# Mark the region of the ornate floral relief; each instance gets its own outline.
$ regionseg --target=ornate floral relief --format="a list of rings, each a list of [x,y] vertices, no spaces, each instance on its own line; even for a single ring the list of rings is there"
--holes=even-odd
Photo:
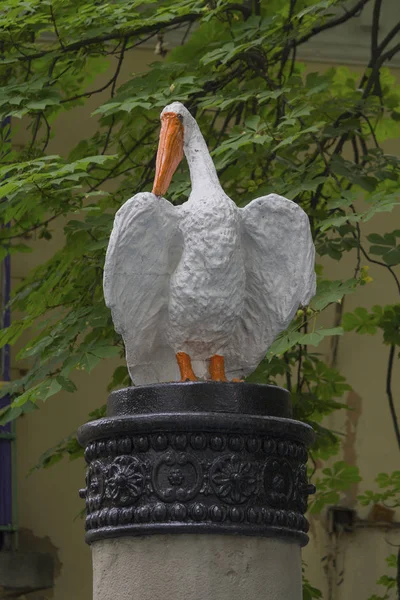
[[[260,435],[209,434],[201,432],[169,433],[124,436],[90,442],[86,451],[88,466],[86,488],[80,495],[85,498],[88,511],[86,527],[89,532],[107,527],[141,527],[171,524],[175,527],[188,526],[213,529],[232,527],[237,533],[247,528],[258,528],[262,531],[271,527],[285,529],[303,536],[309,526],[303,514],[306,510],[308,496],[315,488],[308,482],[305,462],[307,457],[305,447],[297,442]]]
[[[220,498],[231,504],[240,504],[246,501],[246,499],[255,494],[257,487],[257,474],[255,465],[250,462],[243,461],[236,455],[230,455],[219,458],[215,461],[211,469],[210,476],[211,485],[216,495]]]
[[[121,506],[127,506],[136,502],[143,492],[145,483],[145,477],[143,465],[135,458],[131,456],[119,456],[109,465],[105,489],[105,497],[110,500]]]

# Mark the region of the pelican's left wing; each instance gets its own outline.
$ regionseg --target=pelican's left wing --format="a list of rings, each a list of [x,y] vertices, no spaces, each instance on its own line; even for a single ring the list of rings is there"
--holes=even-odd
[[[103,284],[106,304],[111,310],[116,331],[122,335],[124,340],[128,367],[131,377],[135,384],[152,383],[179,379],[179,373],[174,354],[165,340],[168,317],[169,283],[171,275],[180,259],[182,251],[182,241],[179,226],[179,212],[170,202],[151,193],[139,193],[126,202],[117,212],[106,255]]]
[[[307,215],[297,204],[279,195],[271,194],[253,201],[243,209],[240,209],[242,225],[242,237],[246,274],[246,287],[243,312],[234,332],[232,343],[226,354],[227,372],[231,376],[247,375],[253,371],[265,355],[267,349],[278,334],[286,328],[294,317],[299,305],[307,305],[315,293],[316,282],[314,269],[315,251]]]

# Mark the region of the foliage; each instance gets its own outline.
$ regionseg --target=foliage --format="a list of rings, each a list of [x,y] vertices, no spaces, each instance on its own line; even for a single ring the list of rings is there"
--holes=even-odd
[[[388,500],[391,508],[395,508],[400,506],[400,471],[395,471],[391,474],[383,473],[378,474],[375,480],[381,492],[375,492],[368,490],[358,497],[360,504],[367,506],[373,504],[382,503],[386,505]]]
[[[360,334],[369,334],[374,335],[378,328],[382,330],[384,343],[388,345],[400,346],[400,305],[390,305],[386,306],[374,305],[370,312],[366,309],[362,307],[357,307],[353,313],[344,313],[342,322],[343,328],[347,331],[355,331]]]
[[[35,240],[52,240],[55,225],[64,225],[63,246],[46,262],[33,269],[15,290],[10,305],[16,317],[10,327],[0,333],[0,346],[24,342],[16,358],[29,360],[30,370],[3,390],[11,395],[12,404],[0,412],[0,422],[6,422],[36,408],[62,390],[75,393],[74,371],[92,372],[105,358],[123,356],[123,347],[102,299],[102,267],[115,212],[127,198],[152,186],[161,108],[173,100],[185,102],[204,132],[225,191],[242,207],[255,197],[276,191],[301,205],[309,216],[319,258],[340,261],[348,252],[354,261],[352,277],[331,281],[317,263],[318,289],[310,307],[301,307],[291,326],[277,338],[250,381],[284,384],[293,393],[295,416],[313,425],[318,435],[312,458],[316,466],[339,451],[339,435],[323,426],[323,418],[335,411],[347,409],[344,398],[351,386],[335,368],[335,354],[340,337],[348,332],[375,334],[379,329],[389,349],[385,388],[399,446],[400,434],[391,386],[392,375],[400,344],[400,304],[355,309],[342,315],[347,295],[370,283],[377,269],[387,270],[399,295],[400,230],[364,235],[364,224],[373,222],[375,215],[392,210],[399,204],[400,177],[399,158],[384,153],[381,142],[400,133],[400,89],[386,65],[400,48],[392,42],[399,24],[378,41],[381,1],[374,1],[370,62],[361,76],[346,67],[334,67],[315,73],[297,60],[298,52],[308,40],[358,15],[369,0],[358,0],[344,12],[344,0],[192,0],[155,2],[151,0],[116,0],[93,4],[93,0],[6,0],[0,14],[0,111],[1,127],[0,208],[0,259],[9,254],[33,251]],[[92,136],[67,149],[62,156],[48,155],[59,121],[67,110],[79,121],[81,109],[89,98],[95,103],[92,119],[97,127]],[[340,461],[316,471],[318,494],[311,509],[316,512],[328,503],[337,502],[344,487],[360,479],[356,469]],[[159,56],[145,73],[134,74],[122,84],[121,70],[137,47],[151,43]],[[40,458],[42,467],[56,463],[63,456],[78,457],[81,453],[72,434]],[[188,170],[183,164],[175,175],[167,196],[174,204],[181,204],[189,194]],[[117,367],[109,387],[118,387],[129,383],[125,366]],[[324,327],[319,315],[334,305],[337,314],[332,327]],[[174,31],[181,43],[169,52],[164,36]],[[318,591],[306,585],[305,597],[318,598]],[[23,148],[12,145],[15,134],[24,139]],[[325,348],[331,343],[331,356],[320,354],[320,345]]]
[[[376,584],[385,587],[384,595],[378,595],[374,594],[370,596],[368,600],[390,600],[391,596],[391,591],[395,591],[397,582],[395,577],[391,575],[383,575],[377,580]],[[387,557],[386,560],[388,567],[397,568],[397,564],[398,558],[393,554]]]
[[[383,336],[383,343],[390,346],[386,380],[386,390],[396,438],[400,449],[400,426],[398,416],[395,407],[391,384],[394,361],[397,348],[397,357],[400,358],[400,304],[384,306],[376,305],[369,311],[363,307],[357,307],[353,313],[346,313],[343,315],[342,324],[345,331],[355,331],[360,334],[367,334],[374,335],[378,329],[382,330]],[[396,274],[389,268],[396,279]]]
[[[317,477],[315,481],[317,491],[310,505],[310,514],[319,514],[323,508],[328,505],[337,505],[341,498],[341,492],[345,491],[349,488],[351,484],[359,482],[361,478],[359,474],[358,467],[346,464],[344,461],[338,461],[330,468],[323,468],[322,473],[325,477]]]
[[[322,594],[321,591],[311,585],[309,581],[304,575],[304,567],[303,569],[303,600],[310,600],[322,598]]]
[[[381,491],[377,492],[368,490],[358,497],[359,503],[365,506],[372,505],[380,503],[393,509],[400,506],[400,471],[395,471],[391,474],[383,473],[378,474],[375,481]],[[391,590],[395,590],[399,582],[400,574],[400,546],[396,554],[391,554],[385,559],[388,567],[396,569],[396,576],[390,575],[383,575],[378,579],[377,584],[385,588],[385,592],[383,596],[372,595],[368,600],[389,600]]]
[[[90,2],[31,2],[28,8],[18,0],[11,1],[3,14],[3,55],[0,72],[5,84],[0,99],[1,119],[14,117],[12,135],[4,125],[0,192],[8,201],[0,204],[0,219],[10,225],[1,231],[1,253],[30,251],[32,235],[50,240],[55,219],[65,218],[65,245],[49,261],[31,272],[15,292],[11,308],[24,315],[0,335],[0,344],[15,343],[26,330],[31,341],[16,356],[33,362],[28,374],[8,386],[14,402],[1,416],[3,423],[62,390],[73,392],[76,387],[71,379],[74,369],[92,370],[103,358],[124,354],[120,340],[114,332],[102,298],[101,277],[104,254],[115,211],[127,197],[151,185],[160,109],[173,98],[184,101],[196,116],[206,136],[225,189],[242,206],[256,193],[264,194],[277,189],[303,206],[309,214],[319,254],[339,260],[343,254],[356,248],[355,276],[345,281],[329,281],[319,272],[318,293],[307,311],[300,310],[296,321],[276,340],[252,381],[273,381],[282,374],[295,397],[299,415],[313,422],[343,406],[335,400],[350,388],[331,384],[323,398],[313,381],[329,368],[312,350],[328,337],[341,335],[348,326],[348,316],[342,327],[324,328],[317,324],[319,314],[369,280],[360,259],[378,252],[391,270],[397,256],[396,233],[367,237],[373,245],[367,251],[361,243],[361,224],[378,212],[391,210],[398,201],[398,163],[394,157],[385,155],[375,141],[396,122],[400,93],[382,60],[390,55],[383,46],[377,56],[378,72],[366,71],[359,83],[351,71],[342,67],[305,75],[302,65],[294,61],[296,48],[335,21],[325,11],[340,2],[242,3],[165,2],[156,7],[151,1],[114,2],[93,13]],[[82,140],[65,158],[45,155],[60,113],[84,104],[86,99],[107,89],[110,98],[94,111],[100,127],[90,139]],[[144,74],[136,75],[118,88],[121,67],[131,48],[179,24],[188,30],[195,22],[197,27],[186,40]],[[189,182],[183,166],[170,187],[170,200],[179,204],[188,196]],[[10,143],[17,118],[29,135],[22,151],[15,151]],[[105,85],[95,88],[96,75],[105,71],[113,74]],[[319,428],[320,437],[329,438],[332,451],[336,450],[335,436]],[[342,156],[346,143],[354,149],[354,161]],[[105,195],[103,186],[112,181],[114,190]],[[27,13],[24,19],[14,19],[20,10]],[[296,383],[290,381],[297,367]],[[341,377],[332,370],[328,377]]]

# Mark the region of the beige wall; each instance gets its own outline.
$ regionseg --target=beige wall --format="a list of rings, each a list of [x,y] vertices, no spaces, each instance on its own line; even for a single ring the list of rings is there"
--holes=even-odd
[[[27,478],[28,472],[42,453],[85,422],[88,412],[104,403],[107,394],[106,387],[116,363],[110,360],[105,362],[90,375],[77,373],[75,379],[79,391],[74,394],[61,393],[36,411],[20,419],[17,424],[19,517],[23,540],[29,530],[43,549],[52,549],[58,558],[55,589],[30,596],[34,600],[86,600],[91,597],[91,575],[90,552],[83,540],[84,532],[83,521],[78,516],[84,505],[76,492],[84,483],[84,461],[69,462],[65,460],[49,470],[37,471]],[[350,334],[340,341],[337,365],[354,388],[348,399],[355,410],[330,417],[328,425],[343,434],[344,456],[349,462],[358,464],[364,479],[360,486],[350,490],[345,499],[345,505],[355,507],[356,494],[370,487],[377,472],[398,469],[398,455],[385,392],[385,372],[388,349],[382,345],[380,335],[362,337]],[[394,539],[391,533],[385,534],[382,530],[362,529],[353,534],[343,534],[336,539],[328,535],[325,516],[311,521],[311,542],[304,554],[309,576],[314,585],[324,590],[324,600],[366,600],[373,591],[376,578],[385,570],[384,557],[393,551],[388,542]],[[87,106],[66,112],[59,120],[56,127],[57,135],[51,142],[48,152],[63,154],[85,136],[89,137],[96,129],[96,120],[88,116],[101,100],[96,96],[89,100]],[[370,273],[375,281],[347,298],[345,311],[360,305],[368,307],[376,303],[388,304],[398,301],[388,272],[370,265]],[[35,265],[47,259],[62,242],[62,222],[54,226],[54,239],[50,242],[33,240],[34,253],[13,258],[13,278],[16,283]],[[151,49],[134,52],[124,68],[122,79],[128,78],[130,73],[140,71],[155,58]],[[339,263],[325,261],[327,274],[332,277],[343,278],[351,274],[354,267],[354,256],[348,256]],[[363,232],[392,230],[395,215],[384,214],[368,223]],[[396,399],[400,396],[400,371],[397,366],[393,387]],[[391,152],[400,152],[400,144],[392,142],[388,148]],[[23,143],[24,134],[22,129],[16,134],[15,143]],[[360,515],[365,518],[366,510],[357,506]],[[314,64],[311,70],[319,70],[326,67]],[[18,375],[19,364],[14,364],[14,375]],[[336,557],[336,568],[332,566],[332,557]],[[332,313],[323,318],[328,322],[332,317]],[[343,577],[343,584],[336,585]]]

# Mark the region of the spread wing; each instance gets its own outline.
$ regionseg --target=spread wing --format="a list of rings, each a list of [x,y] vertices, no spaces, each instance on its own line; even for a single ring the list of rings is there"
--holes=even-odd
[[[169,282],[170,276],[179,261],[182,251],[182,241],[179,226],[179,213],[171,203],[150,193],[139,193],[126,202],[117,212],[106,255],[103,284],[106,304],[111,310],[116,331],[122,335],[124,340],[128,367],[132,380],[136,384],[179,379],[179,373],[174,354],[166,341],[166,333],[168,317]]]
[[[295,315],[299,305],[307,305],[315,293],[315,274],[314,269],[315,251],[307,215],[297,204],[279,195],[272,194],[253,201],[243,209],[240,209],[242,221],[242,238],[246,275],[246,286],[243,312],[232,337],[232,343],[226,352],[227,373],[235,377],[249,374],[256,368],[276,336],[288,326]]]

